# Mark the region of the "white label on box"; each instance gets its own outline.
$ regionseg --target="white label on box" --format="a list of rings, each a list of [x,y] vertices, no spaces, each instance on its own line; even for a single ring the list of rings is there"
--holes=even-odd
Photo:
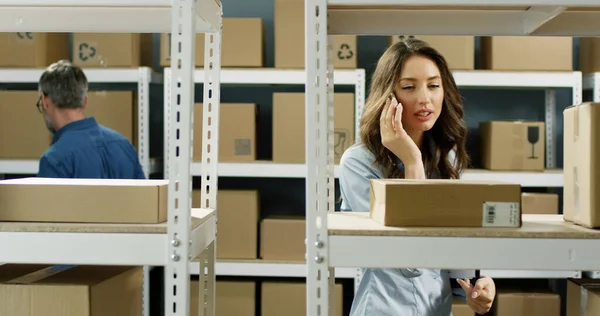
[[[520,203],[516,202],[483,202],[483,218],[482,227],[519,227],[520,221]]]

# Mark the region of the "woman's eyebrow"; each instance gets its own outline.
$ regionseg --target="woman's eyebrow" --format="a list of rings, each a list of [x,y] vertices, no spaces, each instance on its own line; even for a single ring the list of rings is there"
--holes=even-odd
[[[416,78],[408,77],[404,77],[399,80],[416,81],[418,80]],[[439,79],[442,78],[438,75],[430,77],[427,80]]]

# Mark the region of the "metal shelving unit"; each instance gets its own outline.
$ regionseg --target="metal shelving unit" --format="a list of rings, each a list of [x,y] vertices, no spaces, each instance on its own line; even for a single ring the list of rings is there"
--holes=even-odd
[[[477,236],[467,229],[460,237],[449,238],[441,229],[428,236],[416,233],[381,233],[382,227],[367,227],[373,222],[365,221],[354,230],[344,225],[344,221],[360,214],[334,213],[334,168],[332,151],[333,99],[332,86],[328,84],[335,77],[332,62],[332,35],[347,34],[372,35],[412,34],[433,35],[471,35],[478,36],[501,35],[524,36],[529,35],[596,36],[600,27],[600,11],[589,10],[584,7],[600,7],[599,0],[529,0],[491,0],[484,3],[472,0],[305,0],[306,62],[306,117],[316,118],[306,121],[306,167],[307,261],[307,315],[332,315],[331,301],[335,272],[333,267],[357,267],[388,268],[409,267],[462,269],[484,269],[488,271],[535,271],[546,270],[553,274],[561,270],[567,275],[574,271],[596,270],[600,265],[600,257],[594,249],[600,245],[600,235],[589,229],[572,238],[558,234],[553,239],[547,234],[519,234],[514,237]],[[529,88],[550,88],[558,86],[573,88],[573,103],[581,103],[582,74],[576,72],[562,73],[530,73],[520,77],[520,73],[496,74],[511,88],[518,82]],[[547,168],[553,168],[555,159],[554,128],[556,106],[553,89],[546,91],[546,115],[548,142]],[[470,256],[461,256],[459,249],[478,249],[485,246],[487,254],[475,261]],[[495,85],[480,79],[469,81],[472,85],[488,87]],[[560,215],[548,219],[551,223],[547,229],[557,221],[564,224]],[[467,81],[456,73],[457,84],[464,86]],[[441,17],[457,23],[441,23]],[[401,253],[388,249],[404,249]]]
[[[600,73],[590,73],[592,74],[587,74],[584,76],[583,85],[583,89],[586,90],[592,90],[592,99],[591,101],[595,102],[599,102],[600,100]]]
[[[106,265],[123,264],[165,266],[165,311],[165,315],[189,316],[190,300],[189,264],[193,258],[200,257],[200,285],[203,298],[200,305],[205,315],[214,315],[215,284],[216,208],[217,176],[217,165],[210,161],[218,161],[218,127],[206,124],[209,118],[218,122],[220,91],[219,80],[221,48],[222,8],[220,0],[89,0],[85,1],[67,0],[44,1],[40,0],[0,0],[0,30],[7,32],[97,32],[172,33],[172,56],[171,99],[168,105],[174,113],[170,126],[176,132],[169,134],[169,163],[168,222],[156,227],[134,225],[135,232],[130,232],[131,226],[84,225],[64,226],[64,232],[56,229],[42,230],[34,225],[28,231],[9,225],[0,225],[0,263],[34,263],[39,262]],[[193,80],[195,36],[197,32],[205,33],[206,58],[204,99],[213,105],[205,108],[203,127],[203,171],[202,209],[191,210],[191,191],[190,154],[192,145],[194,84]],[[206,152],[209,145],[213,150]]]
[[[150,84],[159,84],[163,83],[162,75],[154,72],[149,67],[142,67],[138,68],[113,68],[103,69],[87,68],[83,69],[88,79],[88,83],[110,83],[137,84],[138,123],[137,128],[137,134],[138,154],[143,170],[147,177],[152,173],[157,172],[159,167],[155,159],[150,159],[149,148],[149,116]],[[37,83],[44,69],[22,69],[0,68],[0,83]],[[0,160],[0,174],[37,174],[39,165],[39,160]]]

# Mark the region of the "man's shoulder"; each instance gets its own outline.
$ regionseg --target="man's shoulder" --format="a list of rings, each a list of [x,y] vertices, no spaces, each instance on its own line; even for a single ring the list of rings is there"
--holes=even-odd
[[[102,134],[106,136],[107,138],[115,140],[128,140],[126,137],[119,132],[113,129],[103,125],[99,124],[98,123],[98,128],[101,130]]]

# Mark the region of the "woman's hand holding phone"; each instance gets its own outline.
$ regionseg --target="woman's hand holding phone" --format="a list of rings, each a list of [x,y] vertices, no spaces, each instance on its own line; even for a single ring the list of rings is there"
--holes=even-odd
[[[386,101],[386,103],[380,117],[380,131],[382,144],[398,157],[406,167],[422,164],[422,157],[419,148],[406,132],[402,125],[402,113],[403,109],[401,104],[396,99],[393,93]]]

